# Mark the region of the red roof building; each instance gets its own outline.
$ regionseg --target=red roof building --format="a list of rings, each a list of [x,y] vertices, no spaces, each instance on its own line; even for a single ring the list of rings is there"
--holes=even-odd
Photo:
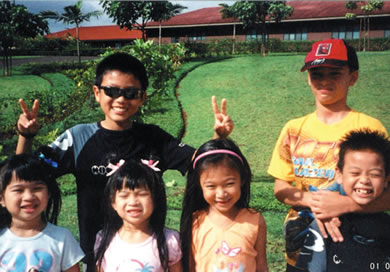
[[[117,25],[110,25],[106,26],[97,26],[79,27],[79,37],[80,41],[88,42],[92,44],[103,46],[115,46],[117,47],[128,43],[134,40],[142,38],[142,32],[139,30],[133,29],[129,31],[125,28],[121,28]],[[71,36],[74,38],[76,37],[76,28],[68,29],[46,35],[47,38],[54,38],[52,37],[61,38],[65,38]]]
[[[279,23],[267,21],[267,29],[269,37],[284,40],[315,40],[331,38],[356,39],[363,35],[360,30],[361,19],[365,16],[360,8],[356,9],[357,19],[353,20],[346,20],[344,15],[350,11],[345,8],[346,1],[289,1],[285,3],[295,8],[293,14]],[[162,44],[183,41],[203,41],[228,38],[234,38],[239,41],[256,39],[255,31],[251,29],[243,29],[241,22],[232,18],[223,19],[220,11],[223,7],[210,7],[180,14],[166,21],[148,23],[146,29],[148,38],[158,42],[160,36]],[[105,46],[120,46],[128,43],[135,39],[142,38],[141,31],[121,29],[116,25],[109,26],[80,27],[80,40],[95,43]],[[390,1],[385,1],[382,10],[376,11],[370,15],[370,30],[369,34],[370,38],[390,37]],[[62,31],[47,35],[47,37],[63,37],[67,35],[75,36],[75,28]]]
[[[330,38],[338,38],[353,39],[359,37],[360,19],[365,16],[359,7],[353,12],[357,14],[357,20],[349,20],[345,19],[345,14],[351,12],[345,6],[346,1],[289,1],[285,4],[292,6],[294,9],[293,15],[285,19],[280,23],[269,21],[267,29],[270,38],[278,38],[282,40],[316,40]],[[163,21],[161,25],[161,34],[163,43],[167,43],[186,40],[194,40],[206,41],[211,39],[234,38],[237,40],[249,40],[255,38],[254,30],[242,28],[242,23],[232,18],[222,19],[220,11],[223,7],[214,7],[212,8],[205,8],[181,14],[174,17],[167,21]],[[386,0],[382,9],[370,14],[370,37],[390,37],[390,2]],[[157,40],[159,35],[160,27],[159,22],[152,22],[147,25],[147,35],[149,39]]]

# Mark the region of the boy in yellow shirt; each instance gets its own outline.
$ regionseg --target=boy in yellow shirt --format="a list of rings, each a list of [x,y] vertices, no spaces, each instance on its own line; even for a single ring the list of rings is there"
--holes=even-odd
[[[340,141],[344,134],[351,130],[361,128],[366,128],[388,133],[380,121],[363,113],[357,112],[348,107],[347,102],[348,89],[358,81],[359,71],[358,59],[354,49],[342,40],[338,39],[318,41],[312,45],[312,49],[306,56],[302,72],[308,70],[308,83],[316,100],[316,111],[303,117],[291,120],[284,126],[274,149],[268,173],[275,178],[274,191],[275,197],[284,204],[291,206],[285,221],[284,231],[286,238],[287,271],[302,271],[295,267],[297,257],[304,238],[295,236],[310,223],[310,219],[305,219],[299,216],[299,210],[310,208],[319,222],[320,228],[325,238],[329,234],[335,242],[343,240],[342,236],[338,229],[338,216],[347,212],[372,211],[382,211],[390,209],[390,193],[387,191],[378,199],[364,208],[358,205],[347,196],[342,197],[331,192],[308,192],[309,184],[322,189],[334,181]]]

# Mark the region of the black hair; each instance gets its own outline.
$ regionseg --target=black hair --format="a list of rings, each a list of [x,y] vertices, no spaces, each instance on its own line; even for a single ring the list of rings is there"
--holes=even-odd
[[[231,168],[235,169],[240,173],[241,181],[241,194],[240,198],[235,204],[236,207],[241,208],[249,208],[250,191],[251,171],[250,166],[237,145],[231,139],[218,139],[214,140],[211,140],[203,144],[197,151],[193,159],[196,161],[195,167],[191,167],[188,172],[187,181],[183,202],[180,226],[180,234],[183,257],[182,259],[183,267],[183,271],[189,271],[190,267],[190,263],[189,262],[192,255],[192,234],[193,216],[194,212],[207,209],[209,205],[204,199],[200,183],[200,177],[203,171],[211,167],[223,164]],[[217,153],[208,155],[197,160],[197,157],[206,152],[217,149],[223,149],[232,151],[238,155],[242,160],[233,155],[222,153]]]
[[[4,192],[14,176],[19,180],[22,180],[28,182],[41,182],[47,186],[49,198],[47,206],[42,216],[42,220],[45,222],[49,222],[55,224],[57,223],[57,219],[61,206],[61,192],[54,176],[52,173],[52,167],[46,163],[43,159],[31,154],[21,154],[12,156],[2,163],[2,166],[0,172],[0,193],[1,197],[4,197]],[[12,219],[10,214],[5,207],[0,207],[0,228],[10,226]]]
[[[141,187],[147,187],[150,191],[152,196],[154,209],[149,219],[149,224],[157,240],[157,244],[161,265],[165,271],[168,271],[168,265],[169,255],[164,230],[167,209],[165,187],[164,183],[160,174],[156,172],[148,166],[140,162],[130,160],[122,165],[109,179],[104,191],[104,224],[102,232],[102,238],[99,246],[96,252],[97,267],[101,267],[104,255],[112,240],[123,224],[123,220],[111,206],[115,199],[116,192],[123,188],[127,188],[131,190]]]
[[[95,85],[100,86],[103,80],[103,78],[106,72],[111,71],[117,70],[123,73],[131,74],[140,82],[143,92],[148,88],[148,78],[146,70],[143,64],[136,58],[126,53],[122,52],[118,52],[110,55],[104,58],[97,66],[96,70]]]
[[[357,54],[355,49],[344,40],[343,41],[347,49],[348,65],[350,72],[351,73],[355,71],[359,70],[359,63]]]
[[[345,162],[345,156],[347,152],[352,151],[361,151],[368,150],[373,152],[379,155],[383,158],[385,171],[386,176],[390,174],[390,140],[384,133],[367,129],[360,129],[351,131],[343,137],[342,141],[340,145],[339,158],[337,165],[338,168],[342,173]]]

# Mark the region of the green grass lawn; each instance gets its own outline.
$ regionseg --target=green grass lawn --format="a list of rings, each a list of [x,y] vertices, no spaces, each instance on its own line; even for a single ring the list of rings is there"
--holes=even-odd
[[[51,85],[50,82],[43,78],[38,76],[32,75],[16,75],[11,77],[0,77],[0,97],[8,95],[18,98],[23,96],[26,92],[33,89],[40,90],[49,90]]]
[[[200,61],[185,64],[179,76],[184,78],[178,83],[177,96],[185,113],[187,125],[183,141],[196,147],[210,139],[213,133],[213,114],[211,106],[211,96],[216,95],[218,100],[227,98],[228,111],[235,123],[235,130],[230,137],[237,142],[250,163],[254,175],[251,196],[251,206],[261,211],[267,221],[267,255],[270,271],[283,271],[285,265],[283,251],[282,225],[287,208],[273,197],[273,182],[266,172],[273,148],[282,127],[289,119],[304,115],[314,110],[314,100],[307,82],[306,73],[300,73],[304,55],[295,55],[287,56],[275,55],[264,58],[256,55],[228,58],[214,62]],[[360,77],[358,82],[350,91],[348,102],[353,109],[364,112],[380,119],[387,129],[390,130],[390,52],[369,52],[359,53],[360,67]],[[180,129],[181,124],[177,124],[180,114],[176,113],[179,107],[173,95],[151,108],[146,120],[159,125],[168,131],[176,135]],[[185,180],[179,173],[168,171],[163,175],[166,182],[176,180],[176,186],[167,189],[168,207],[167,226],[178,229],[179,225],[181,204]],[[70,228],[77,237],[78,235],[76,208],[76,196],[65,196],[59,224]],[[4,78],[0,78],[1,91],[12,89],[13,84],[1,85]],[[31,86],[27,79],[19,85]],[[176,116],[172,120],[171,115]]]

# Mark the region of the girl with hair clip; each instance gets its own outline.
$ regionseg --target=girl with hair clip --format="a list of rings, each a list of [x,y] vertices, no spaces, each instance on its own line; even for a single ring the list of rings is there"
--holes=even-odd
[[[60,271],[75,272],[81,271],[78,264],[85,255],[69,230],[61,227],[55,226],[61,205],[61,197],[60,190],[54,177],[50,174],[51,168],[48,164],[55,165],[55,162],[48,160],[43,157],[39,158],[32,155],[25,154],[12,156],[4,163],[0,171],[0,271],[35,271],[56,272]]]
[[[151,271],[182,272],[179,232],[165,228],[165,221],[167,210],[165,186],[157,167],[158,161],[142,160],[140,162],[120,160],[116,165],[108,164],[112,171],[107,175],[111,175],[104,191],[105,201],[105,216],[103,229],[97,234],[95,248],[97,271],[101,272],[120,271]]]
[[[186,189],[184,197],[180,231],[183,255],[183,271],[196,271],[200,272],[209,271],[222,271],[226,272],[247,271],[268,271],[266,257],[266,226],[264,218],[260,213],[249,207],[251,172],[248,162],[233,141],[226,139],[218,139],[206,142],[196,152],[192,166],[188,173]]]

